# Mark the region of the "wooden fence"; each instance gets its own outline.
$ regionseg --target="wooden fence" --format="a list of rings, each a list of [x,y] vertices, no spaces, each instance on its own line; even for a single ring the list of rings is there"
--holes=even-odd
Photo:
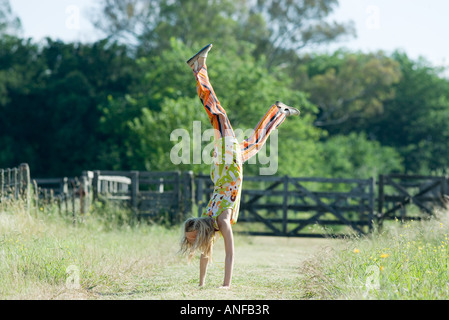
[[[415,175],[408,175],[393,174],[389,175],[380,175],[378,185],[378,205],[377,216],[380,227],[384,220],[392,219],[396,218],[403,221],[412,219],[417,220],[433,216],[435,212],[438,208],[448,209],[449,200],[448,193],[448,177],[442,177]]]
[[[250,234],[295,237],[300,236],[312,236],[358,234],[366,234],[372,231],[375,225],[381,227],[384,221],[394,219],[406,220],[432,217],[437,208],[449,208],[448,183],[447,177],[396,175],[380,175],[377,182],[373,179],[343,179],[280,177],[268,176],[244,177],[239,219],[239,229]],[[191,172],[96,171],[84,171],[79,178],[31,179],[29,165],[23,164],[16,168],[0,170],[0,212],[7,200],[24,199],[28,209],[33,202],[36,213],[47,203],[56,203],[61,213],[71,214],[75,222],[77,215],[87,213],[93,201],[107,200],[120,203],[130,207],[137,218],[159,221],[165,219],[172,223],[178,223],[193,214],[192,210],[196,205],[196,215],[201,215],[207,205],[213,190],[213,185],[208,175],[195,175]]]
[[[193,172],[146,172],[132,171],[128,172],[110,171],[89,171],[86,175],[92,179],[93,199],[96,200],[100,197],[114,201],[127,201],[138,218],[155,219],[162,215],[168,218],[170,222],[174,223],[179,222],[191,212],[193,203]]]
[[[32,193],[32,199],[34,206],[35,214],[37,214],[39,210],[43,210],[49,204],[56,204],[60,214],[71,215],[74,223],[76,223],[78,215],[83,215],[88,212],[90,205],[90,186],[88,182],[87,177],[83,175],[84,176],[71,178],[66,177],[62,178],[42,178],[32,179],[33,192]]]
[[[338,179],[316,178],[302,178],[262,176],[258,177],[245,177],[240,207],[239,222],[245,222],[253,224],[257,222],[264,227],[259,230],[253,230],[248,226],[246,233],[254,235],[293,236],[323,236],[322,232],[311,233],[307,228],[316,224],[327,227],[326,235],[330,233],[335,236],[350,233],[365,234],[372,231],[374,220],[374,179]],[[213,186],[208,176],[197,176],[196,200],[198,204],[198,215],[201,215],[206,206],[213,190]]]
[[[29,210],[30,204],[30,170],[28,164],[22,164],[16,168],[0,169],[0,210],[2,210],[6,202],[14,201],[19,199],[24,200],[27,210]]]

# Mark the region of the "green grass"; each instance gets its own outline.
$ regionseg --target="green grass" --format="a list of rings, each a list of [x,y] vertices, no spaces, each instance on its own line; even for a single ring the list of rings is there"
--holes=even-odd
[[[303,265],[302,272],[307,275],[303,280],[304,287],[308,287],[307,291],[310,298],[321,299],[366,299],[391,300],[424,299],[429,300],[449,298],[449,220],[446,213],[439,213],[435,218],[425,221],[412,221],[405,223],[397,221],[390,222],[383,232],[369,237],[343,241],[338,248],[333,248],[331,254],[318,256]]]
[[[156,226],[131,226],[125,223],[118,224],[119,219],[110,218],[105,219],[104,214],[98,209],[74,226],[70,217],[62,217],[55,214],[56,210],[46,208],[40,211],[38,217],[29,216],[19,206],[13,205],[0,215],[0,297],[6,299],[24,298],[29,299],[92,298],[137,291],[145,280],[151,278],[157,269],[181,259],[172,253],[175,231]],[[79,276],[79,289],[73,290],[75,282],[69,278],[76,276],[70,268],[75,268]]]
[[[0,299],[202,299],[300,299],[303,295],[300,285],[301,275],[298,268],[302,260],[328,241],[321,239],[295,239],[260,237],[235,236],[236,255],[232,290],[217,289],[222,283],[224,275],[224,255],[223,240],[218,238],[213,255],[214,262],[209,266],[206,286],[198,288],[199,274],[199,257],[194,258],[189,265],[185,257],[179,255],[180,226],[170,228],[157,225],[139,224],[130,220],[127,211],[107,205],[93,208],[91,212],[74,225],[71,216],[60,216],[57,209],[49,207],[39,208],[37,216],[28,216],[19,204],[13,204],[0,213]],[[79,277],[79,288],[76,285],[74,269]]]
[[[449,219],[443,214],[430,221],[402,223],[398,221],[388,223],[383,232],[366,237],[342,240],[326,239],[252,237],[235,234],[235,263],[232,290],[216,289],[222,284],[224,273],[224,257],[223,242],[220,238],[215,245],[213,263],[209,266],[206,285],[202,288],[198,288],[199,258],[195,257],[189,265],[186,258],[177,254],[181,226],[170,227],[133,222],[129,211],[106,204],[96,206],[74,225],[71,216],[60,215],[59,211],[51,206],[32,211],[31,216],[26,213],[21,203],[3,204],[0,210],[0,299],[187,299],[191,300],[216,299],[292,299],[449,299]]]

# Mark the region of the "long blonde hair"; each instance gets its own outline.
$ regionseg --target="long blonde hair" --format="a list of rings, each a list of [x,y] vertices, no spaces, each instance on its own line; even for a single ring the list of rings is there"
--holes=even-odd
[[[213,225],[213,220],[208,217],[203,217],[197,218],[193,217],[186,220],[184,224],[183,230],[183,234],[180,245],[181,246],[180,251],[183,254],[188,254],[188,260],[190,261],[198,249],[203,255],[205,255],[210,262],[212,258],[212,251],[215,238],[215,229]],[[197,234],[195,241],[192,243],[189,242],[186,236],[186,232],[191,232],[196,230]]]

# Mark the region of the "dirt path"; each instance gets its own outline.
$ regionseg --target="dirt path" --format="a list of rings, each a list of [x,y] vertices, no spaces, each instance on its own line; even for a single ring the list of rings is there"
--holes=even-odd
[[[232,290],[221,290],[216,288],[223,282],[224,266],[224,255],[223,240],[219,239],[214,248],[214,262],[208,267],[207,282],[205,288],[198,288],[198,279],[199,265],[196,259],[190,265],[183,261],[161,268],[148,283],[143,294],[133,295],[133,298],[152,299],[200,300],[209,299],[255,300],[272,299],[301,299],[305,296],[301,286],[301,263],[317,254],[336,244],[336,240],[308,238],[253,237],[240,236],[236,235],[235,240],[235,261]]]
[[[242,264],[252,264],[256,261],[264,261],[265,264],[279,267],[279,262],[283,260],[285,265],[297,266],[302,261],[313,256],[328,247],[335,245],[336,240],[319,238],[295,238],[273,237],[244,237],[236,240],[236,261]],[[219,244],[216,246],[218,251]]]

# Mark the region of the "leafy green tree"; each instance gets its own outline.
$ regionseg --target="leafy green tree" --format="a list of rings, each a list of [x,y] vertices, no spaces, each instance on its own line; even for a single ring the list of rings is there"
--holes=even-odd
[[[194,139],[192,126],[194,121],[201,121],[202,132],[211,127],[206,114],[196,94],[196,82],[190,69],[185,63],[185,58],[192,54],[191,50],[178,41],[172,41],[172,48],[157,57],[141,60],[141,68],[147,70],[146,79],[158,78],[154,91],[150,90],[144,95],[138,95],[135,100],[127,103],[142,106],[142,114],[127,123],[131,132],[129,140],[131,160],[134,168],[141,168],[147,170],[169,170],[178,169],[208,172],[210,166],[203,164],[193,164]],[[320,130],[312,126],[314,108],[307,100],[304,94],[290,89],[290,80],[279,72],[269,73],[265,66],[265,61],[255,59],[251,54],[250,48],[238,54],[232,49],[231,43],[228,49],[212,51],[208,59],[208,67],[210,78],[219,99],[226,110],[235,131],[245,132],[254,128],[271,105],[277,100],[282,100],[300,108],[303,113],[302,119],[288,119],[279,131],[279,147],[272,152],[279,152],[278,174],[296,174],[312,172],[307,166],[297,164],[299,159],[310,164],[315,162],[307,156],[317,157],[315,144],[320,137]],[[179,140],[170,141],[170,134],[177,129],[184,129],[190,136],[190,165],[174,165],[170,158],[170,153]],[[248,164],[244,170],[249,174],[259,174],[259,165]],[[165,98],[161,101],[155,98],[158,92],[164,92]],[[160,110],[152,105],[144,106],[150,100],[156,105],[160,104]],[[203,141],[201,145],[203,148],[213,140]],[[268,157],[272,150],[266,150]],[[288,162],[293,165],[282,165]]]
[[[365,54],[338,51],[331,55],[308,56],[294,84],[310,94],[310,99],[320,110],[314,124],[326,129],[330,137],[355,133],[365,133],[369,140],[379,142],[382,146],[394,148],[403,160],[403,170],[408,173],[439,173],[446,172],[448,165],[447,141],[448,133],[448,120],[449,81],[441,76],[441,70],[432,66],[422,58],[414,62],[405,53],[397,52],[389,57],[381,53],[373,53]]]
[[[304,1],[282,0],[258,0],[260,1],[248,2],[248,15],[245,27],[252,30],[255,26],[256,28],[267,31],[259,32],[248,39],[257,45],[257,53],[266,55],[269,69],[274,65],[285,64],[295,60],[297,54],[304,48],[337,41],[343,38],[355,36],[355,30],[352,22],[343,23],[334,21],[328,21],[328,17],[338,6],[338,0],[310,0]],[[257,21],[258,25],[253,22]]]
[[[203,162],[194,164],[194,148],[199,148],[200,152],[202,151],[201,136],[197,137],[193,135],[193,125],[194,121],[200,121],[202,130],[210,128],[210,125],[206,114],[202,109],[200,103],[195,99],[186,97],[175,100],[167,98],[163,102],[161,112],[152,111],[147,108],[142,108],[142,114],[127,123],[132,133],[129,142],[133,147],[130,152],[130,161],[133,167],[150,171],[191,170],[195,172],[207,171],[208,167]],[[172,156],[172,150],[176,144],[186,143],[182,146],[182,150],[177,151],[174,155],[176,159],[174,164]],[[171,139],[171,134],[177,130],[182,130],[186,134],[181,137],[176,135]],[[176,162],[181,156],[184,160],[182,164]],[[193,141],[199,141],[200,144],[195,145]]]
[[[266,61],[262,58],[256,59],[252,54],[251,44],[230,42],[227,47],[221,50],[213,49],[208,58],[208,67],[210,78],[219,99],[226,110],[234,129],[243,131],[253,129],[270,105],[278,99],[301,109],[302,113],[300,118],[288,118],[278,132],[278,145],[273,145],[268,141],[265,149],[261,151],[268,156],[278,154],[276,175],[346,177],[351,177],[355,174],[363,178],[380,173],[398,171],[402,169],[400,156],[391,148],[384,148],[377,142],[368,140],[365,135],[339,136],[328,138],[326,131],[314,125],[318,109],[308,101],[304,93],[292,88],[293,80],[287,76],[285,69],[275,68],[270,73],[266,67]],[[130,168],[141,170],[189,170],[207,173],[210,165],[203,163],[193,163],[193,153],[197,146],[192,127],[194,121],[200,121],[202,132],[211,127],[206,114],[196,94],[196,84],[192,72],[185,63],[186,58],[195,53],[181,42],[172,39],[170,48],[158,55],[140,59],[138,63],[140,68],[145,74],[139,87],[142,91],[109,100],[104,109],[104,126],[108,128],[122,128],[115,133],[111,131],[110,135],[122,139],[122,144],[125,148],[121,162],[113,158],[115,163],[128,164]],[[180,142],[178,138],[170,139],[174,130],[183,130],[189,136],[187,162],[178,164],[172,162],[171,153]],[[247,163],[244,170],[247,175],[259,175],[259,167],[268,167],[258,161],[255,165]],[[131,119],[126,114],[127,110],[136,110],[136,116]],[[202,151],[211,141],[200,142]],[[235,49],[238,45],[243,49],[238,53]],[[179,149],[175,156],[181,156]]]
[[[233,21],[231,16],[236,13],[239,1],[226,0],[214,1],[200,0],[194,1],[175,0],[103,0],[100,5],[100,11],[91,17],[95,26],[106,34],[110,38],[118,40],[136,48],[145,54],[159,52],[170,47],[170,38],[174,37],[186,44],[191,45],[199,40],[212,42],[213,40],[224,39],[234,34],[237,23]]]
[[[189,47],[199,42],[220,44],[223,48],[230,40],[240,40],[255,44],[254,53],[257,57],[265,54],[267,66],[272,66],[289,60],[296,55],[298,51],[308,46],[336,41],[345,36],[353,36],[355,32],[352,23],[327,22],[326,19],[338,5],[338,0],[311,0],[303,1],[281,0],[260,0],[256,1],[230,0],[103,0],[100,5],[100,11],[92,17],[93,24],[111,38],[118,39],[134,46],[144,53],[158,53],[170,47],[169,39],[174,37]]]
[[[166,144],[170,143],[170,131],[179,126],[165,122],[161,118],[168,119],[164,114],[176,114],[167,107],[175,100],[182,98],[193,98],[196,94],[195,84],[192,80],[192,74],[185,62],[187,57],[193,53],[179,45],[176,41],[172,41],[173,49],[164,51],[159,55],[154,55],[137,59],[136,64],[140,71],[132,90],[124,94],[110,97],[100,105],[102,113],[100,130],[106,139],[110,142],[101,154],[101,162],[113,169],[131,170],[152,170],[157,167],[152,163],[154,159],[156,139],[165,139]],[[185,125],[191,128],[191,124],[185,123]],[[146,154],[143,150],[147,150],[151,154]],[[154,147],[153,151],[148,150]]]
[[[401,172],[403,168],[401,155],[392,147],[384,147],[377,141],[369,141],[364,133],[358,134],[354,132],[347,135],[338,135],[330,137],[329,139],[322,143],[322,161],[321,166],[324,170],[324,175],[339,178],[358,178],[363,179],[371,177],[376,177],[380,174],[386,174],[396,172]]]
[[[34,159],[33,145],[32,141],[33,135],[31,132],[32,128],[35,124],[30,119],[31,115],[20,109],[29,102],[23,97],[29,95],[35,86],[39,86],[38,75],[42,75],[45,71],[45,67],[38,58],[36,54],[38,50],[37,46],[31,43],[31,40],[24,40],[8,35],[4,35],[0,37],[0,144],[1,148],[0,157],[0,167],[11,167],[16,166],[27,159]]]
[[[97,158],[107,150],[110,139],[100,131],[100,118],[102,114],[98,106],[110,96],[116,96],[131,92],[135,77],[139,72],[134,60],[127,56],[127,48],[102,41],[90,45],[56,43],[49,39],[41,49],[30,42],[10,37],[3,37],[0,55],[0,70],[7,73],[9,81],[3,86],[6,94],[1,106],[0,135],[9,155],[1,157],[0,167],[14,166],[22,162],[28,162],[33,170],[33,175],[38,176],[78,175],[83,170],[100,166]]]
[[[325,128],[331,133],[341,133],[345,134],[351,132],[355,127],[363,125],[363,119],[377,116],[383,112],[383,103],[395,96],[392,85],[399,82],[401,74],[398,63],[381,52],[364,54],[338,51],[331,55],[322,55],[305,57],[305,75],[301,80],[299,87],[310,94],[310,100],[320,109],[314,125]]]
[[[0,36],[7,34],[10,35],[19,35],[22,31],[21,22],[19,18],[14,13],[11,8],[9,0],[0,0]]]
[[[405,53],[395,52],[392,57],[400,64],[401,76],[401,81],[393,86],[395,97],[384,102],[384,112],[378,116],[372,118],[366,123],[365,131],[383,145],[390,146],[398,150],[404,159],[405,172],[420,173],[445,172],[449,166],[449,152],[447,146],[449,134],[448,118],[449,110],[449,81],[441,76],[441,70],[432,66],[424,59],[413,61]]]

